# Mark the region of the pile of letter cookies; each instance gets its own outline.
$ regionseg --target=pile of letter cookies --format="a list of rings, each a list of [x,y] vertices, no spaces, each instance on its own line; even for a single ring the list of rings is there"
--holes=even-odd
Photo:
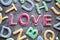
[[[44,36],[43,38],[40,34],[39,36],[39,32],[38,29],[35,29],[32,27],[27,28],[27,30],[25,34],[24,35],[23,33],[24,29],[22,27],[24,27],[25,29],[25,25],[26,27],[31,20],[32,20],[35,26],[37,26],[38,25],[40,20],[41,20],[42,17],[41,12],[42,7],[44,11],[47,12],[48,12],[50,8],[51,10],[54,14],[60,15],[60,14],[59,10],[58,12],[57,9],[54,7],[49,8],[47,4],[52,2],[52,0],[42,0],[42,5],[40,7],[40,4],[38,4],[41,0],[34,0],[34,1],[33,3],[33,0],[18,0],[21,4],[20,8],[21,7],[23,9],[25,10],[23,11],[29,12],[27,13],[21,13],[18,19],[18,21],[21,26],[21,28],[20,28],[17,30],[13,31],[11,30],[12,26],[11,28],[3,25],[1,30],[0,31],[0,37],[4,38],[2,39],[11,40],[29,40],[29,38],[32,40],[37,40],[35,39],[40,40],[59,40],[59,38],[60,37],[56,36],[55,32],[49,29],[45,30],[44,31],[43,37]],[[0,23],[1,25],[4,20],[9,18],[9,24],[6,25],[15,26],[19,23],[14,22],[13,17],[14,15],[11,13],[9,12],[16,11],[16,13],[18,9],[17,8],[15,4],[17,4],[17,0],[6,0],[8,1],[4,0],[0,0],[0,4],[1,4],[5,7],[7,7],[11,5],[12,7],[6,10],[4,10],[4,9],[1,5],[0,7]],[[44,27],[48,27],[52,26],[52,24],[48,22],[51,22],[51,17],[53,16],[49,15],[44,15],[43,18],[44,18],[43,21],[43,25]],[[35,8],[36,12],[38,15],[37,20],[34,15],[28,16],[30,15],[28,13],[32,11],[34,11],[33,8]],[[55,29],[60,31],[60,27],[59,29],[60,23],[55,23],[52,28],[56,28]],[[60,0],[54,0],[55,4],[57,8],[60,8]],[[5,11],[5,13],[10,13],[8,18],[7,14],[6,16],[2,16],[4,15],[1,13],[2,12]],[[25,7],[27,6],[23,4],[26,2],[31,5],[28,9],[28,7]],[[18,34],[17,39],[11,38],[11,35],[14,35],[14,37],[17,33],[17,36]],[[4,34],[5,28],[8,33],[5,35]],[[48,33],[52,35],[48,38],[47,35]],[[55,18],[60,21],[59,15],[58,17]],[[27,20],[25,21],[21,20],[24,18]],[[35,1],[36,3],[35,5],[34,3]],[[19,6],[19,5],[18,4],[18,6]],[[34,13],[33,12],[33,14],[34,14]],[[30,20],[30,18],[31,18],[31,19]],[[23,37],[22,35],[23,34]],[[27,37],[28,37],[28,38],[27,39]],[[1,39],[0,38],[0,40],[1,40]]]

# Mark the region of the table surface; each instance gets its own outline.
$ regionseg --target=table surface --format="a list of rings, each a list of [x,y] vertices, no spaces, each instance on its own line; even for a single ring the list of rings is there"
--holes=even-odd
[[[17,8],[18,9],[16,13],[16,11],[13,11],[9,13],[5,13],[5,11],[11,7],[13,7],[11,5],[6,7],[1,4],[0,5],[1,7],[2,5],[3,11],[1,12],[3,16],[7,16],[5,15],[9,16],[10,13],[14,15],[13,17],[14,19],[13,18],[14,22],[17,22],[18,24],[15,26],[9,26],[9,18],[6,20],[1,23],[3,24],[0,24],[2,28],[2,25],[4,25],[11,28],[12,32],[13,32],[16,30],[21,29],[19,28],[23,28],[23,35],[25,35],[27,30],[28,30],[29,27],[33,27],[34,29],[38,29],[39,33],[39,36],[40,34],[43,38],[45,36],[43,34],[45,33],[43,32],[49,29],[55,32],[56,38],[58,36],[60,39],[60,31],[57,30],[53,28],[54,27],[52,26],[60,21],[56,20],[56,17],[60,15],[58,15],[54,14],[51,9],[52,5],[53,6],[59,11],[60,9],[54,4],[56,3],[55,0],[51,0],[53,1],[51,3],[47,3],[48,7],[49,7],[49,11],[47,12],[43,9],[41,9],[41,13],[42,17],[38,25],[36,27],[34,24],[31,18],[31,15],[34,15],[37,19],[38,15],[36,11],[35,6],[32,11],[28,12],[22,9],[21,6],[22,4],[17,1],[17,3],[15,5]],[[27,26],[25,27],[22,26],[18,23],[18,19],[21,13],[22,14],[23,13],[27,13],[30,17],[30,20]],[[52,19],[51,17],[52,21],[51,23],[52,25],[51,27],[44,27],[43,24],[43,16],[47,14],[52,15]],[[16,40],[18,35],[19,34],[15,35],[12,35],[14,34],[12,33],[11,38],[14,38]],[[23,4],[28,7],[29,7],[31,6],[26,2]],[[37,4],[40,4],[38,5],[42,6],[42,0]],[[7,40],[5,39],[0,37],[0,40]],[[27,36],[27,38],[30,40],[34,40],[32,39]],[[38,2],[36,2],[33,0],[32,0],[34,3],[35,5],[36,3]],[[3,32],[6,33],[6,31]],[[29,6],[27,6],[28,4]],[[37,40],[37,38],[35,39]],[[25,0],[25,1],[26,1],[27,0]],[[1,28],[0,27],[0,29],[1,29]],[[50,38],[50,35],[49,36]]]

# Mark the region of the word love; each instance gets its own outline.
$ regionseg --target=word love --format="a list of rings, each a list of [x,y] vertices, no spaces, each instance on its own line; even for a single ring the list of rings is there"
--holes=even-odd
[[[28,14],[26,13],[22,13],[24,14],[21,14],[18,20],[19,24],[23,26],[27,26],[30,20],[30,18]],[[51,19],[51,15],[44,15],[44,21],[43,19],[44,24],[43,22],[44,26],[51,26],[53,24],[47,23],[51,21],[50,17]],[[38,24],[42,17],[40,14],[37,18],[37,20],[34,15],[31,15],[32,20],[35,25],[39,25]],[[17,23],[13,22],[13,14],[10,14],[9,18],[10,20],[9,21],[9,25],[14,26],[12,25],[17,25]],[[6,19],[8,17],[1,17],[0,21],[0,25],[2,23],[3,19]],[[26,21],[24,23],[23,20],[21,19],[26,18]],[[1,14],[0,16],[2,16]]]
[[[30,20],[30,18],[28,14],[26,13],[22,13],[24,14],[21,14],[18,20],[18,21],[20,25],[24,26],[28,25],[28,24]],[[51,19],[51,15],[44,15],[44,24],[43,22],[44,26],[51,26],[51,24],[47,23],[51,21],[50,17]],[[33,21],[35,25],[39,25],[38,24],[41,18],[41,15],[39,15],[37,19],[33,16],[35,15],[31,15],[32,21]],[[9,21],[10,25],[17,25],[17,23],[14,23],[13,20],[13,14],[10,14],[10,23]],[[26,22],[23,22],[22,18],[26,18]]]

